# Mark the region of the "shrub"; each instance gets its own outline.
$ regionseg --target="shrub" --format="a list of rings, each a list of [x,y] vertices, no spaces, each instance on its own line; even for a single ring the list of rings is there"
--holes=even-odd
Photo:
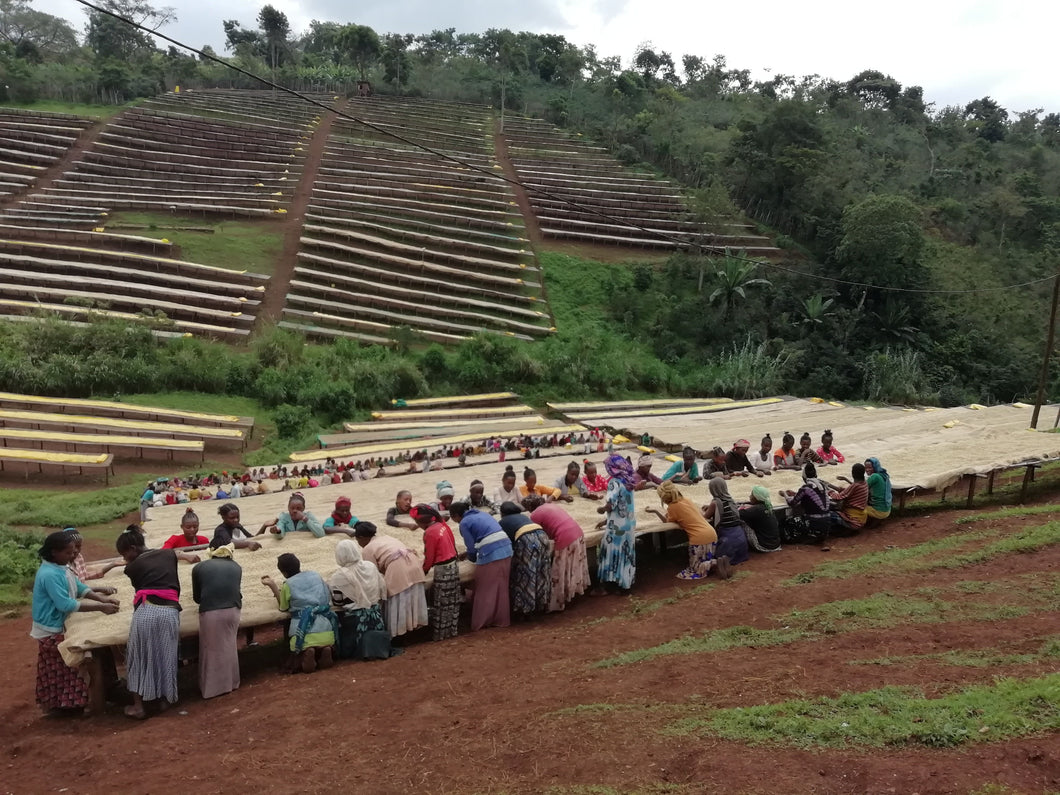
[[[274,420],[278,434],[282,438],[294,438],[300,435],[307,421],[306,410],[300,407],[288,404],[283,404],[277,408],[274,414]]]

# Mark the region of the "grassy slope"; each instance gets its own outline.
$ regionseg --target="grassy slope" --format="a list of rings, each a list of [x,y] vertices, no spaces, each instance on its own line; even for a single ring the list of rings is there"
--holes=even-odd
[[[135,106],[140,100],[121,105],[102,105],[75,103],[47,100],[41,100],[36,102],[28,103],[11,102],[0,103],[0,107],[24,108],[29,110],[53,113],[64,113],[84,117],[106,120],[111,118],[127,108]]]
[[[180,247],[182,259],[203,264],[270,275],[274,272],[275,264],[283,245],[283,232],[277,221],[227,220],[223,221],[158,213],[139,213],[123,212],[114,214],[108,219],[107,227],[110,231],[121,232],[167,240]],[[205,232],[173,229],[180,226],[211,228],[213,232]],[[114,226],[126,225],[147,226],[146,229],[119,229]]]

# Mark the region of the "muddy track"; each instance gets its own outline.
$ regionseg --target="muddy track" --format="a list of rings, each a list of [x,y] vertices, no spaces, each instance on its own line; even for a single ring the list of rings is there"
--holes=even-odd
[[[262,323],[274,323],[280,320],[290,283],[297,263],[304,218],[324,155],[330,133],[338,111],[344,110],[349,99],[342,99],[333,109],[324,113],[308,144],[299,182],[287,211],[283,224],[284,243],[272,277],[269,282],[259,313],[258,329],[262,328]]]

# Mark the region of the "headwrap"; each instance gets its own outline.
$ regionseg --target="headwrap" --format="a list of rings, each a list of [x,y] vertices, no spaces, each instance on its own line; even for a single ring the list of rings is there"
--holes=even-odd
[[[744,447],[750,449],[750,442],[745,439],[739,439],[734,443],[733,448],[735,450],[739,448]]]
[[[421,503],[411,507],[409,513],[410,517],[414,520],[424,517],[430,518],[433,522],[444,522],[440,514],[435,508],[430,505],[425,503]]]
[[[886,505],[885,510],[890,510],[892,506],[892,493],[891,480],[889,474],[885,468],[884,469],[876,457],[871,457],[866,460],[872,464],[874,473],[881,475],[884,481],[886,487],[885,492],[885,501]]]
[[[767,510],[772,511],[773,507],[771,502],[769,490],[765,486],[757,485],[751,489],[751,496],[755,498],[758,502],[763,504]]]
[[[232,559],[234,556],[235,545],[230,541],[215,548],[211,546],[206,552],[206,553],[209,558],[225,558]]]
[[[445,496],[454,496],[454,489],[451,483],[448,480],[444,480],[436,484],[436,496],[439,500]]]
[[[656,491],[661,501],[664,505],[668,505],[681,499],[683,495],[676,485],[669,481],[665,481],[657,487]]]
[[[345,496],[341,496],[336,500],[334,509],[331,515],[336,524],[342,525],[347,524],[349,519],[353,517],[351,510],[352,502],[350,498]],[[339,509],[345,506],[345,512]]]
[[[708,486],[710,494],[721,504],[721,511],[715,515],[714,524],[716,528],[737,525],[741,522],[737,507],[728,489],[727,483],[724,478],[719,475],[711,479]]]
[[[652,455],[649,453],[643,453],[639,458],[637,464],[638,469],[646,467],[649,468],[652,466],[654,460]]]
[[[625,457],[615,454],[605,458],[604,464],[609,476],[613,479],[617,479],[621,483],[628,489],[632,488],[634,484],[633,477],[633,467]]]
[[[385,595],[385,586],[381,589],[381,575],[374,563],[364,561],[360,545],[350,539],[344,539],[335,545],[335,559],[339,567],[330,578],[329,584],[332,589],[340,591],[344,597],[350,600],[356,608],[367,608],[379,602]]]

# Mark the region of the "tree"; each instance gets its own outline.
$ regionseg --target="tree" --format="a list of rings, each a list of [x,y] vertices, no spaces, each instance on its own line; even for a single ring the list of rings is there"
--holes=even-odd
[[[720,302],[722,306],[722,316],[724,317],[734,310],[738,301],[746,299],[746,288],[758,286],[768,287],[773,285],[768,280],[760,278],[754,278],[753,275],[758,263],[737,258],[727,253],[714,275],[718,286],[707,299],[710,304]]]
[[[62,18],[33,9],[27,0],[0,0],[0,43],[6,42],[12,46],[12,55],[36,62],[69,54],[78,47],[77,37],[72,27]]]
[[[127,63],[141,61],[155,51],[153,38],[148,34],[106,14],[89,9],[86,13],[88,17],[85,42],[99,60],[111,59]],[[175,10],[170,7],[155,8],[143,0],[102,0],[100,5],[112,13],[153,30],[157,30],[176,20]]]
[[[974,130],[979,137],[991,142],[998,142],[1004,140],[1007,130],[1008,112],[988,96],[969,102],[964,111],[965,119],[971,122],[968,126]]]
[[[856,98],[867,108],[886,109],[892,108],[901,95],[902,85],[889,76],[875,70],[864,70],[849,81],[846,85],[847,92]]]
[[[339,48],[344,56],[357,70],[361,80],[367,80],[368,70],[378,62],[382,53],[382,46],[378,35],[371,27],[351,24],[345,26],[339,34]]]
[[[411,70],[411,60],[408,53],[408,48],[414,42],[414,37],[410,34],[401,35],[389,33],[384,36],[381,58],[384,69],[384,80],[395,85],[399,89],[407,84]]]
[[[274,71],[279,64],[280,54],[288,51],[288,39],[290,32],[290,26],[286,15],[269,4],[261,8],[257,17],[257,21],[267,48],[271,67]]]
[[[906,196],[880,195],[869,197],[846,208],[842,215],[841,228],[842,237],[834,256],[841,266],[840,276],[844,279],[880,287],[925,288],[929,286],[928,272],[921,262],[926,240],[923,235],[921,210]],[[868,289],[865,303],[873,310],[884,304],[880,290]],[[923,299],[913,292],[903,296],[915,318],[921,316],[917,310]],[[850,296],[860,293],[864,287],[846,288]]]

